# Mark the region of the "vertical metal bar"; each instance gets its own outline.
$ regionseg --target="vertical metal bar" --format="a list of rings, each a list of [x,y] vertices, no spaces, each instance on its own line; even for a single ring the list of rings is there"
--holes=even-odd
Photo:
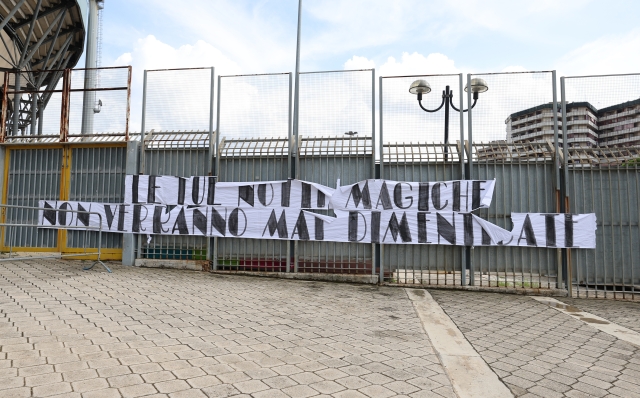
[[[129,127],[130,117],[131,97],[131,93],[132,71],[132,67],[128,65],[127,78],[127,105],[126,114],[125,137],[125,141],[129,142]]]
[[[34,88],[34,92],[32,93],[31,108],[31,119],[30,134],[32,135],[36,135],[36,128],[37,130],[36,121],[38,97],[38,93],[36,88]]]
[[[1,115],[0,116],[0,143],[6,142],[5,141],[6,136],[7,112],[8,91],[9,85],[9,72],[5,71],[4,74],[3,90]]]
[[[383,128],[383,78],[381,75],[379,78],[379,146],[379,178],[384,180],[384,151]],[[378,244],[379,260],[379,282],[380,284],[384,283],[384,244]],[[374,158],[375,158],[375,153],[373,154]]]
[[[460,171],[460,179],[465,181],[465,173],[464,166],[465,162],[464,149],[464,124],[463,81],[463,74],[459,73],[459,106],[460,138],[460,145],[457,146],[458,150]],[[471,253],[469,247],[460,247],[461,261],[461,286],[466,286],[466,275],[467,265],[469,265],[469,269],[470,275],[473,271],[470,266],[471,264]],[[468,112],[471,112],[470,108]]]
[[[69,121],[70,99],[70,69],[65,69],[63,76],[63,90],[62,94],[61,115],[60,138],[60,142],[67,142],[68,138]]]
[[[560,81],[561,87],[562,115],[563,147],[563,162],[562,166],[563,170],[563,179],[560,187],[561,191],[561,204],[560,209],[562,213],[566,213],[567,211],[566,207],[568,194],[567,190],[568,186],[568,145],[567,122],[566,100],[565,81],[565,77],[561,77]],[[565,269],[566,271],[566,283],[569,297],[573,297],[573,292],[570,265],[568,263],[568,256],[567,249],[562,249],[562,269],[558,271],[559,286],[561,286],[564,277]]]
[[[139,170],[140,174],[146,174],[146,164],[145,166],[146,154],[145,140],[146,136],[146,113],[147,91],[148,71],[146,70],[144,71],[143,86],[142,111],[141,124],[141,134],[140,139],[141,145],[140,162],[140,166]]]
[[[141,141],[140,150],[140,154],[139,171],[138,169],[139,174],[146,174],[146,147],[145,143],[146,133],[146,111],[147,93],[148,75],[148,71],[144,70],[143,87],[142,110],[141,124],[140,143]],[[142,258],[142,235],[138,235],[137,240],[137,253],[136,258]]]
[[[217,177],[216,182],[218,181],[221,172],[220,167],[220,158],[221,154],[220,141],[220,120],[221,98],[221,76],[218,76],[217,96],[216,113],[216,122],[215,145],[215,165],[214,170]],[[214,237],[212,259],[212,270],[215,271],[218,269],[218,254],[220,241],[218,237]]]
[[[216,171],[215,166],[213,162],[213,158],[215,149],[214,140],[213,133],[214,135],[214,106],[215,74],[215,68],[211,67],[210,85],[210,89],[209,93],[210,97],[209,110],[209,147],[207,163],[207,172],[211,175],[215,175]]]
[[[20,109],[21,95],[20,91],[21,89],[21,71],[17,70],[14,80],[14,100],[13,98],[14,104],[13,118],[12,135],[17,137],[19,134]]]
[[[472,105],[471,74],[467,74],[467,93],[468,113],[467,117],[468,121],[468,160],[467,160],[469,175],[465,177],[472,180],[474,175],[473,170],[473,159],[472,116]],[[475,274],[473,264],[472,252],[470,250],[466,257],[470,268],[469,271],[469,285],[474,286],[475,284]],[[462,110],[462,102],[460,106]],[[462,267],[466,267],[465,263]],[[464,141],[462,144],[464,147]]]

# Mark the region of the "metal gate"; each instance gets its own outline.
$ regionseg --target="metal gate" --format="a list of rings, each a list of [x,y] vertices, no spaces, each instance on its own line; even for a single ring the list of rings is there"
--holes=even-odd
[[[62,200],[113,203],[121,203],[123,199],[124,187],[126,148],[125,143],[111,143],[100,145],[94,142],[90,144],[61,145],[63,144],[20,146],[8,146],[5,155],[3,196],[2,203],[9,205],[37,207],[40,200]],[[41,229],[30,227],[18,227],[12,234],[3,234],[1,250],[5,250],[9,246],[13,246],[13,251],[34,252],[60,252],[64,254],[81,253],[88,248],[96,248],[98,243],[97,232],[88,233],[76,231]],[[121,260],[122,252],[122,238],[120,234],[104,233],[102,239],[102,259]],[[2,214],[3,222],[37,222],[38,210],[7,209]]]

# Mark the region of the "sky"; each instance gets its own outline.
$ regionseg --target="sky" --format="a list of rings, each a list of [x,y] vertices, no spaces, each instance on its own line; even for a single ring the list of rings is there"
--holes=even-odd
[[[331,70],[376,68],[376,77],[424,74],[541,71],[557,70],[558,76],[567,76],[640,72],[640,28],[637,17],[640,13],[640,2],[636,0],[528,0],[304,0],[302,8],[301,72]],[[139,131],[142,76],[144,69],[215,66],[217,75],[227,75],[290,72],[295,71],[296,30],[298,1],[292,0],[106,0],[104,13],[102,66],[133,65],[132,131]],[[443,87],[433,87],[437,93]],[[527,81],[522,87],[531,87]]]

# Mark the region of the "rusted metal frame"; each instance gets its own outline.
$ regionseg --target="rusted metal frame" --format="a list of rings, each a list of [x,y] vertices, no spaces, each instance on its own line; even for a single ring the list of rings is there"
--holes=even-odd
[[[61,110],[60,142],[68,142],[69,124],[70,102],[71,70],[67,69],[64,73],[63,80],[63,88]]]
[[[131,99],[131,93],[132,71],[132,66],[128,65],[127,68],[127,106],[126,113],[125,136],[125,141],[129,142],[129,125],[130,121]]]
[[[4,76],[2,104],[2,108],[0,118],[0,143],[4,143],[6,136],[7,111],[8,92],[9,78],[9,72],[4,71]]]

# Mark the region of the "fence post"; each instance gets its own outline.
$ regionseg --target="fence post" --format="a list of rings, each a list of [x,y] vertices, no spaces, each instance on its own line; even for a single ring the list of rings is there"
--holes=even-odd
[[[144,70],[143,87],[142,110],[140,141],[139,167],[138,172],[140,174],[145,174],[145,167],[146,147],[145,143],[146,133],[146,108],[147,86],[147,77],[148,71]],[[137,258],[142,258],[142,235],[137,236]]]
[[[563,168],[561,188],[560,209],[561,213],[565,213],[569,212],[568,205],[568,144],[567,121],[566,101],[565,82],[565,78],[562,76],[560,80],[561,84],[562,117],[563,143]],[[562,272],[558,275],[562,274],[562,278],[559,283],[565,282],[568,292],[570,298],[573,294],[571,275],[571,265],[569,261],[569,249],[564,248],[562,251]]]
[[[218,75],[217,97],[216,112],[216,121],[215,144],[215,149],[214,172],[216,176],[216,183],[220,172],[220,121],[221,97],[221,76]],[[217,272],[218,262],[217,264],[218,254],[218,238],[214,236],[213,240],[212,261],[212,270]]]
[[[125,175],[134,175],[138,173],[138,159],[140,147],[139,142],[133,141],[127,141]],[[132,234],[123,234],[123,242],[122,263],[126,266],[134,266],[136,257],[136,235]]]
[[[467,162],[468,172],[466,177],[471,180],[473,179],[473,152],[472,119],[472,105],[471,74],[467,74],[467,92],[468,114],[468,158]],[[467,253],[466,264],[463,266],[469,266],[469,285],[474,286],[475,284],[475,273],[473,268],[472,253],[470,248]]]
[[[562,203],[561,186],[561,178],[560,173],[562,156],[560,156],[560,152],[558,135],[559,131],[558,126],[558,113],[556,72],[555,69],[552,73],[553,103],[553,110],[552,110],[554,121],[553,125],[554,129],[554,157],[555,187],[556,211],[561,212],[563,207]],[[562,268],[563,258],[562,249],[556,249],[557,255],[556,273],[557,277],[556,288],[562,288]],[[562,113],[563,121],[566,117],[564,113],[565,106],[564,101],[564,97],[562,97]],[[563,148],[565,145],[566,141],[563,141]]]
[[[215,72],[215,68],[211,67],[210,85],[209,124],[209,150],[207,159],[208,165],[208,174],[211,176],[215,176],[216,170],[214,156],[215,151],[214,132],[213,126],[214,124],[214,112]],[[207,239],[206,255],[206,259],[213,260],[213,255],[216,251],[215,246],[217,242],[214,238]]]

